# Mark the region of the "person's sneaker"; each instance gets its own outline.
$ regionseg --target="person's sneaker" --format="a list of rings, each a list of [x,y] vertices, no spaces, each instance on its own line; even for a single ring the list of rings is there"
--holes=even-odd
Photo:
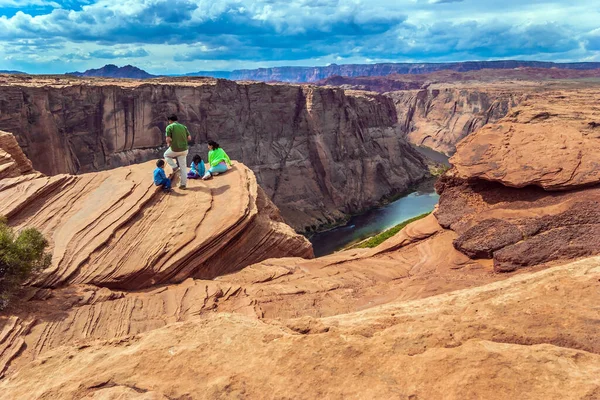
[[[186,185],[181,185],[180,184],[179,189],[184,190],[185,190],[187,189]]]

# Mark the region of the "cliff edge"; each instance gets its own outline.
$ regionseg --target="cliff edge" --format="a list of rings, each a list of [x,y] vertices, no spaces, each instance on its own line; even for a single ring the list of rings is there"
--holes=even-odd
[[[83,283],[122,289],[136,289],[164,283],[180,282],[190,277],[213,278],[270,257],[293,256],[312,257],[312,247],[308,241],[283,223],[278,211],[258,186],[253,173],[241,163],[237,163],[226,173],[210,181],[189,181],[188,190],[165,194],[152,184],[153,161],[103,172],[78,175],[34,176],[27,180],[16,178],[3,183],[0,193],[0,214],[6,217],[10,225],[18,229],[22,227],[36,227],[49,239],[53,260],[51,268],[47,270],[34,282],[35,286],[52,288],[74,283]]]
[[[313,231],[377,204],[383,197],[401,193],[429,174],[422,158],[397,131],[395,106],[390,99],[381,95],[308,86],[239,82],[209,79],[155,79],[151,81],[30,77],[13,77],[0,83],[0,128],[13,133],[37,170],[50,175],[65,173],[78,174],[113,168],[155,159],[165,151],[164,134],[167,114],[175,113],[189,129],[196,144],[190,151],[190,155],[199,154],[206,158],[208,139],[217,140],[231,157],[241,161],[253,171],[260,186],[279,208],[286,222],[298,231]]]
[[[154,204],[129,222],[118,206],[114,213],[118,226],[107,247],[88,239],[101,236],[110,214],[86,216],[92,208],[55,197],[44,200],[44,190],[25,181],[19,193],[42,193],[42,204],[17,205],[8,221],[18,226],[26,221],[53,234],[54,252],[61,260],[37,282],[30,299],[0,315],[0,398],[214,398],[223,397],[276,398],[379,398],[594,399],[600,397],[600,342],[597,336],[600,269],[598,192],[594,163],[587,162],[595,150],[593,139],[597,111],[593,105],[600,92],[594,90],[584,93],[562,91],[532,97],[504,119],[472,134],[458,146],[454,167],[437,184],[441,200],[435,213],[411,224],[376,248],[348,250],[312,260],[298,257],[267,258],[213,279],[202,279],[205,271],[223,272],[220,260],[249,254],[276,254],[263,248],[270,237],[296,244],[299,252],[308,251],[302,238],[272,230],[262,236],[246,231],[215,256],[188,243],[189,215],[169,216],[161,204],[178,198],[153,197]],[[119,172],[123,191],[134,193],[138,165],[90,175],[46,178],[80,180],[94,176],[110,188],[116,184],[107,176]],[[64,194],[87,193],[89,204],[116,203],[90,182]],[[211,181],[212,198],[219,199],[219,185],[244,182],[243,167]],[[194,264],[185,264],[176,256],[150,258],[174,243],[186,250]],[[176,233],[157,243],[157,236],[142,241],[167,220]],[[548,171],[548,158],[518,157],[521,150],[564,161],[560,171]],[[226,198],[233,206],[232,220],[246,220],[247,202]],[[526,167],[516,172],[496,155],[503,154]],[[73,211],[54,210],[51,203],[77,204]],[[147,271],[133,268],[132,257],[148,263]],[[136,214],[136,195],[122,205]],[[209,269],[198,268],[201,257],[207,257]],[[495,175],[489,166],[496,162],[503,175]],[[210,230],[202,238],[219,236]],[[75,232],[76,240],[68,239],[67,232]],[[91,253],[82,263],[72,261]],[[265,214],[272,222],[274,210]],[[90,193],[102,194],[101,201]]]

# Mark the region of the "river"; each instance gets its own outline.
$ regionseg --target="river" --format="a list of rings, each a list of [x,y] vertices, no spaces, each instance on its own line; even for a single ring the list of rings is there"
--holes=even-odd
[[[388,204],[353,217],[344,225],[331,230],[313,235],[310,239],[317,257],[329,254],[341,249],[352,243],[371,237],[407,220],[431,211],[437,203],[439,198],[433,187],[436,179],[429,179],[420,184],[413,192]]]

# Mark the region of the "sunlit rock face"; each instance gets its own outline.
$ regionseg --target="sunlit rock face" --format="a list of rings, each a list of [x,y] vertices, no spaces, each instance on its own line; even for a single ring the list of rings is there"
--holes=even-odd
[[[189,151],[206,157],[206,140],[218,140],[232,158],[238,159],[255,172],[259,184],[280,209],[286,222],[299,231],[312,230],[374,205],[385,196],[400,193],[428,174],[427,169],[419,154],[412,149],[396,126],[397,116],[393,102],[386,96],[315,87],[253,83],[238,83],[203,79],[134,81],[92,79],[13,79],[0,85],[0,127],[14,134],[36,169],[49,175],[64,173],[81,173],[107,169],[156,158],[164,151],[163,134],[168,113],[176,113],[181,121],[189,127],[196,145]]]
[[[437,183],[441,201],[435,213],[410,224],[376,248],[348,250],[312,260],[310,245],[281,222],[276,208],[261,192],[251,171],[238,161],[232,170],[207,182],[191,181],[187,190],[165,195],[146,179],[152,162],[88,174],[45,177],[28,170],[0,180],[0,212],[13,227],[36,226],[49,238],[54,265],[35,279],[0,317],[0,398],[91,399],[117,398],[136,399],[245,397],[254,398],[395,398],[519,398],[525,393],[532,399],[599,398],[600,343],[597,335],[600,269],[598,253],[598,198],[593,165],[588,162],[594,147],[596,112],[594,104],[598,91],[533,97],[496,123],[474,133],[458,146],[453,168]],[[553,152],[568,171],[550,170],[547,158],[519,157],[521,148],[529,154]],[[555,108],[556,104],[573,104],[577,111]],[[503,157],[522,164],[519,170],[504,162]],[[568,145],[555,147],[567,137]]]

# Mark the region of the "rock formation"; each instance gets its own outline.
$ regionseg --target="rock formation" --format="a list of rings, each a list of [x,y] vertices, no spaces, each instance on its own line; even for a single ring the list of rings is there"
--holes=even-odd
[[[600,226],[599,192],[600,172],[597,161],[600,113],[592,104],[600,97],[600,90],[559,91],[530,96],[528,100],[512,110],[508,116],[495,124],[489,125],[463,140],[451,161],[455,167],[436,186],[441,193],[440,207],[436,215],[441,224],[460,234],[455,246],[468,256],[493,258],[496,271],[505,271],[550,261],[598,254]]]
[[[513,187],[538,186],[548,190],[563,190],[592,185],[600,183],[600,171],[597,154],[600,149],[600,112],[589,104],[598,97],[598,90],[588,90],[573,92],[554,92],[532,98],[511,111],[509,115],[498,124],[488,126],[468,138],[460,144],[460,150],[453,159],[457,178],[478,178],[501,183],[506,186]]]
[[[600,69],[600,63],[591,62],[577,63],[561,63],[509,60],[502,60],[498,61],[485,61],[442,63],[394,63],[329,65],[321,67],[284,67],[262,68],[251,70],[219,71],[203,71],[187,74],[189,76],[197,76],[214,77],[235,80],[243,80],[293,82],[315,82],[335,76],[349,77],[382,76],[394,74],[424,74],[439,71],[455,71],[460,72],[486,70],[487,69],[508,70],[524,68],[589,70]]]
[[[425,89],[404,91],[397,91],[387,94],[394,99],[398,115],[398,123],[410,142],[420,146],[425,146],[451,156],[456,151],[455,146],[464,138],[489,123],[495,122],[506,115],[511,107],[516,106],[525,96],[523,88],[507,87],[490,87],[455,85],[441,84],[443,85],[432,85]]]
[[[47,174],[90,172],[148,160],[162,154],[165,115],[174,111],[189,128],[197,144],[191,152],[206,155],[206,139],[218,140],[229,154],[250,167],[267,194],[279,207],[286,222],[299,231],[311,230],[372,206],[385,196],[400,193],[429,173],[422,159],[394,128],[397,118],[394,105],[389,98],[379,95],[302,86],[254,84],[240,84],[226,81],[204,80],[157,80],[151,84],[138,81],[80,80],[57,78],[15,79],[0,86],[0,128],[14,133],[36,169]]]
[[[531,96],[499,121],[472,134],[458,146],[453,168],[438,183],[441,204],[433,214],[409,225],[376,248],[350,250],[317,259],[264,257],[309,252],[306,242],[278,221],[276,210],[259,191],[250,171],[242,165],[206,184],[197,182],[179,197],[163,195],[139,177],[149,164],[84,175],[3,179],[0,196],[25,200],[0,203],[12,226],[39,226],[51,240],[55,264],[26,289],[27,296],[0,317],[0,399],[27,398],[63,399],[142,398],[379,398],[594,399],[600,396],[600,341],[597,336],[600,268],[597,166],[587,161],[593,153],[599,89],[582,92],[560,91]],[[548,171],[546,158],[518,157],[521,148],[547,157],[551,149],[566,171]],[[164,212],[173,201],[197,208],[197,213],[172,214]],[[525,167],[516,171],[497,158],[504,155]],[[169,235],[159,238],[151,233],[167,226]],[[489,165],[496,162],[502,174],[494,174]]]
[[[53,257],[52,267],[41,274],[33,284],[40,287],[53,288],[72,283],[87,283],[105,287],[128,289],[142,288],[163,283],[180,282],[189,277],[210,279],[271,257],[290,256],[312,257],[312,247],[305,238],[296,234],[282,222],[277,210],[258,186],[252,172],[239,162],[227,173],[211,181],[190,181],[187,192],[167,195],[153,185],[151,177],[154,162],[102,172],[79,175],[34,176],[30,179],[3,179],[0,194],[0,212],[14,228],[36,227],[48,238]]]

